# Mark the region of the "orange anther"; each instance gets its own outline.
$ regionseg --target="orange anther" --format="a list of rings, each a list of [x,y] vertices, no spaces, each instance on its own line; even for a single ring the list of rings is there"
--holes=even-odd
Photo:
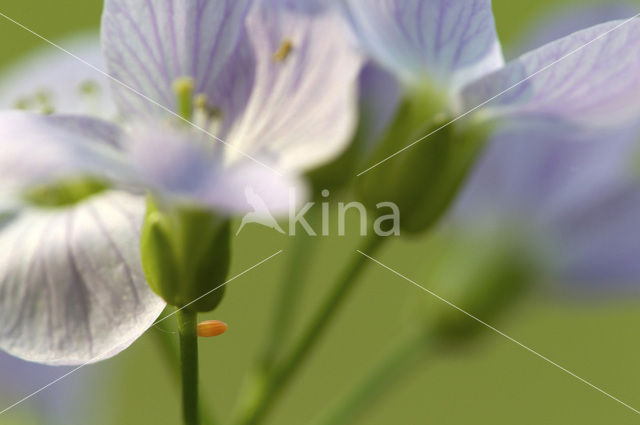
[[[201,337],[212,337],[220,335],[224,333],[228,329],[228,325],[222,321],[216,320],[210,320],[201,322],[197,326],[197,335]]]

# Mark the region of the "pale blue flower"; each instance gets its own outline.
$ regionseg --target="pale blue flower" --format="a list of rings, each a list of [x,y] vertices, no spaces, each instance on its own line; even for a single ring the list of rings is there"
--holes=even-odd
[[[503,65],[489,0],[345,0],[344,9],[361,45],[377,62],[395,75],[407,94],[426,81],[448,95],[449,102],[444,113],[452,118],[472,110],[464,119],[496,121],[500,124],[446,225],[480,237],[501,238],[517,235],[541,263],[541,268],[552,273],[555,279],[594,285],[627,285],[640,282],[640,267],[636,256],[640,249],[640,233],[636,231],[640,218],[639,150],[637,141],[640,107],[640,20],[618,20],[583,29],[540,47]],[[410,148],[402,155],[413,155]]]
[[[270,0],[239,0],[175,2],[166,0],[106,0],[102,26],[102,42],[108,70],[115,79],[112,94],[123,122],[122,126],[90,117],[12,112],[0,112],[0,198],[9,217],[0,235],[0,267],[0,347],[17,356],[44,363],[71,364],[100,360],[121,351],[146,330],[165,305],[146,288],[140,264],[139,232],[144,212],[142,193],[149,190],[164,202],[194,204],[226,215],[249,210],[243,192],[247,186],[258,192],[274,213],[288,210],[291,190],[301,198],[304,192],[301,173],[338,155],[347,145],[357,119],[357,80],[363,59],[345,40],[345,24],[333,11],[315,6],[311,9]],[[24,193],[34,187],[79,176],[105,181],[120,191],[97,195],[72,206],[52,209],[35,208],[25,201]],[[195,98],[194,123],[227,143],[223,143],[184,123],[167,111],[179,111],[174,83],[187,87],[192,80],[192,94]]]
[[[479,229],[485,238],[516,238],[536,257],[542,270],[552,276],[554,281],[579,284],[583,287],[598,287],[602,289],[627,288],[640,282],[640,265],[636,258],[640,248],[640,232],[636,231],[640,222],[640,176],[638,162],[640,152],[637,127],[613,132],[586,135],[578,132],[573,136],[566,132],[558,134],[534,127],[504,130],[495,138],[470,179],[451,215],[448,225],[474,235]]]
[[[589,126],[608,126],[631,120],[639,115],[640,99],[636,94],[640,88],[638,49],[640,38],[640,20],[614,21],[580,31],[530,52],[505,65],[495,27],[490,0],[342,0],[343,8],[361,47],[381,65],[397,76],[407,94],[415,87],[428,82],[448,97],[449,103],[443,113],[453,118],[482,105],[476,114],[485,118],[517,118],[559,120]]]
[[[462,194],[447,226],[488,238],[505,238],[505,228],[522,243],[552,280],[600,291],[614,292],[636,288],[640,280],[640,263],[636,260],[640,248],[640,233],[635,230],[640,223],[640,122],[636,120],[626,125],[597,129],[574,125],[560,126],[540,126],[540,121],[503,127],[494,139]],[[552,34],[560,34],[569,30],[579,31],[581,25],[596,24],[609,16],[630,16],[635,12],[627,5],[619,4],[585,8],[568,14],[558,14],[540,23],[542,28],[550,28]],[[528,43],[537,46],[549,33],[536,32]]]

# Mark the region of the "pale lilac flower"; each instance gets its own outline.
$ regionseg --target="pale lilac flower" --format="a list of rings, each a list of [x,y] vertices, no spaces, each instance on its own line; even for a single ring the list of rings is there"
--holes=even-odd
[[[599,131],[569,124],[566,128],[549,126],[540,127],[540,122],[506,127],[499,131],[462,194],[446,227],[495,239],[505,238],[505,228],[536,258],[540,266],[553,280],[609,293],[636,288],[640,280],[640,262],[636,261],[640,248],[640,232],[635,231],[640,223],[640,120],[629,124]],[[608,17],[632,16],[635,11],[627,4],[597,6],[555,15],[539,24],[554,34],[580,30],[581,26],[597,24]],[[550,34],[536,31],[527,44],[538,45]]]
[[[0,233],[0,252],[7,253],[0,262],[0,322],[7,324],[0,331],[0,347],[17,356],[45,363],[69,364],[100,360],[121,351],[147,329],[164,304],[145,288],[138,249],[143,210],[139,193],[149,190],[164,202],[195,204],[227,215],[248,210],[243,190],[249,186],[276,212],[288,210],[290,192],[304,193],[300,173],[339,154],[347,145],[355,124],[357,108],[357,77],[363,60],[345,40],[343,21],[330,11],[315,7],[311,10],[270,0],[239,0],[178,2],[162,0],[106,0],[102,26],[102,41],[108,70],[119,83],[113,83],[113,96],[124,121],[122,126],[90,117],[0,112],[1,182],[0,196],[11,218]],[[92,197],[71,207],[50,210],[32,207],[20,196],[31,187],[79,176],[95,178],[123,191]],[[179,110],[174,85],[189,86],[187,78],[194,82],[192,95],[198,99],[194,114],[195,124],[227,142],[222,144],[167,112]]]
[[[416,86],[427,83],[444,94],[449,99],[448,110],[441,111],[452,118],[481,105],[485,106],[475,113],[484,118],[518,118],[558,120],[591,126],[614,125],[637,118],[640,107],[640,99],[636,94],[640,86],[638,55],[640,36],[640,20],[614,21],[580,31],[530,52],[505,65],[495,27],[490,0],[349,0],[343,2],[345,14],[361,46],[381,65],[396,75],[408,94]],[[510,89],[513,85],[538,72],[539,74]],[[502,95],[485,105],[483,104],[504,91]]]
[[[28,360],[51,364],[66,364],[100,360],[126,347],[150,326],[164,308],[164,302],[150,291],[141,270],[138,238],[145,209],[144,199],[123,192],[111,191],[96,195],[87,202],[53,209],[43,209],[28,205],[10,189],[22,186],[16,180],[23,171],[25,177],[34,169],[42,172],[59,161],[71,160],[59,149],[48,150],[46,143],[41,144],[36,141],[28,148],[29,139],[20,140],[19,126],[27,120],[66,121],[70,118],[4,111],[0,113],[2,124],[2,194],[0,200],[0,250],[3,254],[0,263],[0,313],[2,325],[0,331],[0,347],[9,353]],[[91,68],[78,63],[77,59],[53,49],[47,48],[22,60],[5,72],[0,84],[0,104],[5,108],[23,107],[31,110],[65,114],[82,112],[103,118],[114,117],[116,109],[110,98],[107,79]],[[94,34],[61,41],[71,51],[96,66],[102,65],[99,41]],[[25,155],[21,163],[11,163],[12,149],[16,155]],[[46,132],[39,139],[48,137]],[[32,169],[27,166],[35,161]]]
[[[499,238],[517,233],[542,262],[541,266],[559,279],[587,284],[626,285],[640,281],[640,269],[637,254],[640,249],[640,233],[635,231],[640,215],[640,182],[638,178],[637,126],[640,116],[640,20],[618,20],[581,30],[530,52],[503,66],[489,0],[419,0],[403,1],[381,0],[352,0],[344,2],[346,15],[353,26],[361,45],[382,65],[395,74],[407,93],[426,81],[448,95],[448,110],[442,111],[452,118],[472,110],[472,114],[465,118],[501,124],[449,220],[449,225],[473,234],[485,234],[478,229],[488,228],[490,237]],[[411,149],[402,154],[411,155]]]
[[[637,127],[615,132],[570,135],[568,131],[559,134],[535,127],[503,130],[493,141],[462,193],[447,224],[460,231],[497,239],[514,238],[535,257],[542,272],[547,273],[555,281],[608,290],[629,288],[640,283],[640,264],[636,255],[640,250],[640,234],[637,230],[640,223],[640,150]]]
[[[407,91],[426,82],[442,92],[454,105],[459,103],[459,91],[465,84],[502,67],[504,63],[500,44],[497,37],[491,7],[490,0],[344,0],[345,17],[350,22],[356,37],[363,49],[382,66],[396,75]]]

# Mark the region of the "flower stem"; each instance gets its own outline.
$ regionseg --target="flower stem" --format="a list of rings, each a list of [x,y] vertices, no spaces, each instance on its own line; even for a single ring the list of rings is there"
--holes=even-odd
[[[197,313],[185,309],[177,311],[178,326],[180,345],[180,350],[182,377],[183,415],[185,425],[200,425],[198,403],[199,399],[198,384],[198,358],[197,325]]]
[[[181,380],[181,372],[179,351],[176,342],[173,337],[175,333],[173,332],[162,331],[159,329],[152,329],[150,333],[153,337],[171,374],[172,379],[179,385]],[[204,425],[215,425],[218,423],[211,409],[210,403],[202,402],[206,399],[200,393],[199,405],[201,421]]]
[[[351,393],[324,413],[318,420],[312,421],[313,425],[342,425],[354,423],[358,416],[367,410],[397,383],[409,373],[428,354],[437,346],[430,343],[428,336],[423,333],[417,333],[405,341],[386,358],[363,380],[357,386]]]
[[[243,425],[254,425],[260,423],[264,418],[292,377],[315,346],[331,321],[337,311],[344,303],[348,295],[354,287],[359,275],[369,261],[363,255],[356,255],[353,262],[347,268],[319,310],[313,318],[310,325],[294,348],[290,355],[278,366],[277,365],[261,387],[257,395],[243,411],[239,423]],[[385,238],[372,232],[366,239],[361,251],[371,255],[381,246]]]
[[[265,347],[257,363],[264,374],[270,372],[284,344],[290,336],[298,302],[303,292],[307,274],[305,270],[318,242],[316,238],[300,231],[294,238],[291,259],[284,275],[272,321],[269,331],[270,336],[266,341]],[[312,227],[319,216],[316,210],[312,210],[313,213],[308,220]]]

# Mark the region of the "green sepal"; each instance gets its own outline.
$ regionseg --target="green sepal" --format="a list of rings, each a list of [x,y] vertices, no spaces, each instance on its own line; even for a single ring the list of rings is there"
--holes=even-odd
[[[379,202],[395,202],[401,211],[401,229],[412,234],[422,232],[433,226],[448,209],[484,147],[490,128],[473,119],[463,120],[447,125],[451,118],[444,113],[446,104],[436,92],[425,89],[409,93],[404,99],[392,124],[363,169],[368,170],[357,179],[357,189],[363,203],[374,212]],[[422,138],[419,142],[399,153],[399,151]]]
[[[210,211],[188,206],[170,206],[164,207],[149,195],[147,203],[147,211],[141,237],[141,248],[143,269],[150,287],[170,305],[180,308],[187,306],[193,311],[206,312],[215,309],[222,300],[225,290],[224,283],[229,271],[230,253],[230,223],[228,219],[217,215]]]

